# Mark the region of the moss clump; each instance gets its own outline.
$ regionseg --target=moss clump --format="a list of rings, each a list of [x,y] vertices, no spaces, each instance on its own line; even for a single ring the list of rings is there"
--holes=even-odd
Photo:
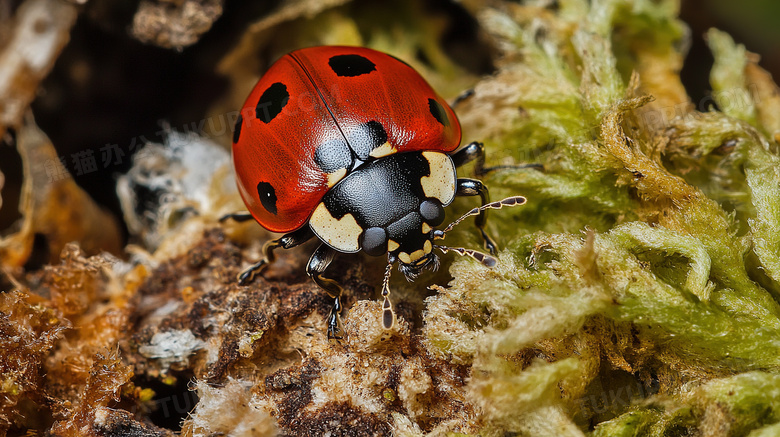
[[[715,60],[711,78],[715,108],[697,112],[678,80],[687,34],[676,17],[678,2],[618,1],[562,1],[555,13],[535,4],[482,11],[481,20],[499,41],[505,56],[496,75],[479,83],[460,113],[468,135],[488,138],[491,159],[543,163],[544,170],[503,170],[492,174],[487,181],[497,195],[523,193],[530,201],[523,209],[504,212],[491,224],[505,246],[497,269],[485,269],[465,259],[452,265],[453,282],[427,301],[426,343],[441,356],[473,365],[468,397],[485,413],[485,433],[516,431],[532,434],[582,435],[583,430],[596,435],[745,435],[751,431],[770,434],[779,405],[775,388],[780,362],[780,319],[778,261],[780,254],[780,165],[777,138],[778,89],[752,56],[723,32],[712,30],[707,35]],[[486,108],[513,113],[502,127],[483,119]]]

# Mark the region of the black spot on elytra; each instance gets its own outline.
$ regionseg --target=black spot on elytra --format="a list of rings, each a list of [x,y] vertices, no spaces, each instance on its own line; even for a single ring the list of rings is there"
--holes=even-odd
[[[277,198],[275,190],[271,184],[267,182],[258,182],[257,189],[258,193],[261,203],[265,209],[275,215],[277,214],[277,205],[276,207]]]
[[[336,140],[330,140],[321,144],[316,148],[314,156],[315,163],[326,173],[332,173],[343,168],[350,169],[352,165],[352,155],[348,145],[341,139]]]
[[[240,137],[243,120],[242,116],[243,115],[239,114],[235,124],[233,135],[233,142],[234,144],[238,142]]]
[[[432,99],[428,99],[429,107],[430,112],[437,121],[444,126],[449,126],[449,120],[447,116],[446,112],[442,105],[436,100],[431,98]]]
[[[334,56],[329,59],[328,63],[332,70],[340,77],[354,77],[369,73],[376,70],[375,64],[363,56],[352,54],[340,55]]]
[[[273,84],[263,92],[256,106],[256,115],[257,119],[267,124],[275,118],[282,110],[286,105],[290,97],[287,88],[284,84],[278,82]]]
[[[373,120],[361,125],[358,130],[349,137],[349,142],[352,149],[360,160],[366,160],[374,149],[386,143],[388,139],[387,133],[383,127],[379,122]]]

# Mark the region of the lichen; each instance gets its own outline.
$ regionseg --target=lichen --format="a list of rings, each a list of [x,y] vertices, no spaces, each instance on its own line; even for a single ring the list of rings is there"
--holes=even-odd
[[[138,40],[162,47],[180,50],[197,42],[211,27],[214,22],[221,16],[223,8],[223,0],[188,0],[174,3],[165,1],[158,2],[142,1],[134,16],[131,32]]]

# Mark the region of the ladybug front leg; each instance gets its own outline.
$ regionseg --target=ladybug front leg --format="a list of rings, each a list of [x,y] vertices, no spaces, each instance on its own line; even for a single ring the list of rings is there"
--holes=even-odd
[[[499,170],[518,170],[530,168],[537,169],[545,168],[540,164],[501,165],[485,167],[485,156],[484,145],[479,142],[472,142],[456,152],[451,157],[456,167],[459,167],[472,161],[476,161],[474,167],[474,173],[478,178],[491,172]]]
[[[476,160],[474,172],[477,176],[482,176],[485,172],[484,168],[485,160],[484,144],[474,141],[451,155],[453,162],[456,167],[460,167],[465,164],[470,162]]]
[[[336,253],[335,250],[323,243],[317,249],[312,255],[307,266],[306,272],[314,281],[318,285],[327,292],[334,302],[327,320],[327,329],[328,339],[342,339],[342,329],[340,315],[342,308],[340,300],[342,292],[342,287],[335,280],[321,276],[332,261]]]
[[[487,186],[480,181],[475,179],[459,178],[457,182],[456,196],[472,196],[479,195],[483,206],[490,202],[489,192]],[[478,214],[475,221],[476,226],[480,231],[483,238],[485,248],[494,256],[497,250],[496,242],[488,235],[484,229],[487,221],[487,210],[483,209]]]
[[[266,267],[270,263],[274,262],[276,258],[273,251],[278,248],[289,249],[302,244],[312,238],[314,235],[309,226],[304,227],[290,233],[284,235],[278,239],[267,241],[263,247],[263,252],[264,258],[243,271],[239,274],[238,279],[239,285],[245,285],[251,282],[256,274]],[[234,221],[237,218],[233,217]],[[230,216],[238,215],[234,214]]]

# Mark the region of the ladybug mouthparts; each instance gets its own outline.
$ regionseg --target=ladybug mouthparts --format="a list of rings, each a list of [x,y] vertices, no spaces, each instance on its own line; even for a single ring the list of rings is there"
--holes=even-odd
[[[435,271],[439,268],[440,260],[438,256],[435,253],[431,252],[424,255],[418,259],[410,263],[398,262],[398,270],[405,276],[408,281],[413,281],[425,268],[429,268],[431,271]],[[394,263],[391,259],[390,264]]]

